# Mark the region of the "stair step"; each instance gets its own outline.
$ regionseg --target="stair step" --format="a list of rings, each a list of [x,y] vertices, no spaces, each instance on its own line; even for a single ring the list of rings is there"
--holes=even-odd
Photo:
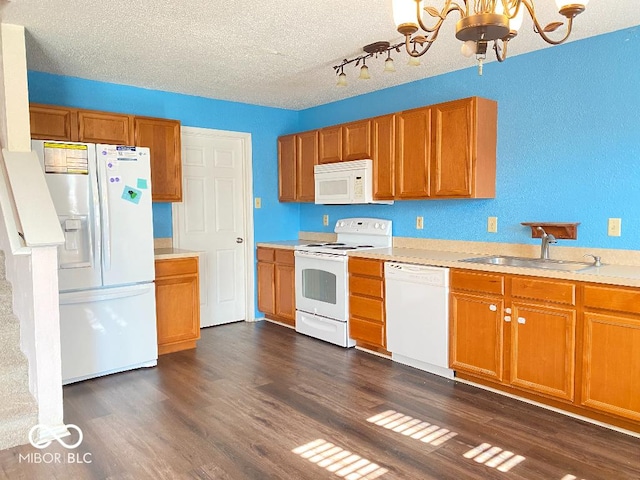
[[[0,280],[0,316],[8,315],[13,313],[12,306],[12,302],[13,298],[12,287],[8,281],[4,280]]]
[[[9,399],[5,400],[0,403],[0,450],[27,443],[29,430],[38,423],[37,405],[32,396],[27,392],[20,394],[16,394]]]

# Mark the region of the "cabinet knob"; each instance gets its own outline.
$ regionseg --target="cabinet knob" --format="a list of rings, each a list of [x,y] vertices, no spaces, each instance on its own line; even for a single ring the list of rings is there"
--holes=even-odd
[[[497,312],[497,306],[493,304],[490,304],[489,307],[490,310],[495,312],[496,310]]]
[[[511,322],[511,317],[510,315],[506,315],[504,318],[505,322]]]
[[[512,309],[510,307],[506,307],[508,308],[505,308],[505,313],[510,314],[512,313]]]
[[[523,317],[518,317],[518,323],[520,324],[524,324],[526,323],[526,319]]]

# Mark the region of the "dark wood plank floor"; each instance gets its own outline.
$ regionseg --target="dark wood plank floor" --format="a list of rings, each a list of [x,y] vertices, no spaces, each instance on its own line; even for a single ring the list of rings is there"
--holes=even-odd
[[[506,479],[607,480],[640,479],[640,440],[473,387],[433,376],[354,349],[347,350],[299,335],[278,325],[263,322],[256,324],[241,323],[205,329],[197,349],[160,357],[158,367],[119,374],[64,387],[65,421],[79,426],[84,431],[84,442],[75,450],[66,450],[56,442],[40,452],[48,463],[36,463],[28,456],[37,450],[29,445],[0,452],[0,478],[17,479],[168,479],[185,478],[242,480],[247,479]]]

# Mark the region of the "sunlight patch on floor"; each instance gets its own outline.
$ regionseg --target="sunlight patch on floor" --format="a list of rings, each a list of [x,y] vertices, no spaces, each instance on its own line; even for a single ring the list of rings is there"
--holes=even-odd
[[[520,455],[516,455],[512,452],[504,450],[498,447],[495,447],[487,443],[482,443],[482,444],[468,451],[463,455],[465,458],[472,459],[476,462],[492,468],[496,468],[499,472],[507,472],[526,459]]]
[[[292,452],[325,469],[347,480],[371,480],[379,477],[388,472],[388,470],[357,455],[350,452],[322,439],[318,439],[301,446],[293,449]]]
[[[455,437],[458,434],[439,426],[430,424],[393,410],[388,410],[380,414],[368,418],[367,421],[374,424],[434,446],[439,446],[451,438]]]
[[[582,479],[578,479],[575,475],[567,474],[560,480],[585,480],[584,478]]]

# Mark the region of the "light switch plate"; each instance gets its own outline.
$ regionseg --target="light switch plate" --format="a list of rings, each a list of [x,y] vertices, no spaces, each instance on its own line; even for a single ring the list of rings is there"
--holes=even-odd
[[[423,229],[424,224],[423,221],[423,217],[421,216],[417,216],[416,219],[416,229]]]
[[[323,214],[323,224],[324,226],[328,226],[329,224],[329,215],[325,214],[324,216]]]
[[[621,218],[609,218],[608,221],[608,235],[611,236],[621,236]]]
[[[488,217],[487,226],[487,231],[491,233],[496,233],[498,229],[498,218],[496,217]]]
[[[256,209],[260,209],[261,207],[261,197],[255,197],[254,204]]]

